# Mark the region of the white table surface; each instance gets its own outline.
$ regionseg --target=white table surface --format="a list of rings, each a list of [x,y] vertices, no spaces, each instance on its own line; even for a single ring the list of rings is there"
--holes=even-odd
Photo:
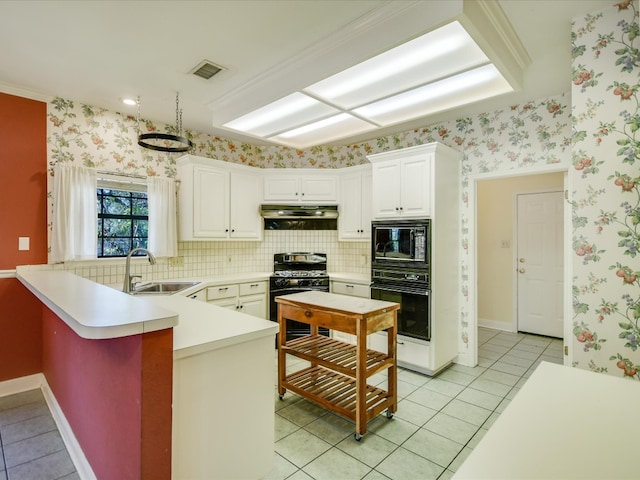
[[[637,441],[640,430],[640,418],[636,410],[640,400],[640,382],[564,366],[542,362],[457,471],[453,478],[457,480],[477,480],[556,479],[560,480],[585,479],[611,480],[640,478],[640,467],[637,461]]]

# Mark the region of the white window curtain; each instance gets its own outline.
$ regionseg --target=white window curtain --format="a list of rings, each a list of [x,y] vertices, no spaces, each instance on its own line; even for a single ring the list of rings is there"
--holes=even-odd
[[[155,256],[162,257],[173,257],[177,256],[177,223],[176,190],[175,181],[172,179],[153,177],[149,177],[147,181],[147,191],[149,210],[148,239],[148,248]]]
[[[97,247],[97,213],[96,198],[97,178],[96,171],[90,168],[63,163],[57,163],[54,168],[52,231],[50,261],[54,263],[75,260],[95,259]]]

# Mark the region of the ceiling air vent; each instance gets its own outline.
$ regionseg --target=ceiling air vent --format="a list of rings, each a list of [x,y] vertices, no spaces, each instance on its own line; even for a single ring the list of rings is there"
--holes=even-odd
[[[211,62],[207,60],[204,60],[193,69],[192,69],[191,73],[207,80],[209,79],[224,69],[224,68]]]

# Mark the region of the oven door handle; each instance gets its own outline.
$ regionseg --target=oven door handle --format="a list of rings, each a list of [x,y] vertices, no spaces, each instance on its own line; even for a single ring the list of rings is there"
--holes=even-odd
[[[413,289],[393,288],[385,286],[373,285],[371,287],[372,290],[376,290],[392,292],[397,293],[403,293],[414,294],[428,297],[430,294],[430,290]]]

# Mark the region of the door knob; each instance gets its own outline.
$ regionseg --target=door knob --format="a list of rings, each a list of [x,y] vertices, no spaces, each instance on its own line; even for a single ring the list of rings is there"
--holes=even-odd
[[[525,273],[525,269],[523,268],[521,268],[517,271],[520,273]]]

